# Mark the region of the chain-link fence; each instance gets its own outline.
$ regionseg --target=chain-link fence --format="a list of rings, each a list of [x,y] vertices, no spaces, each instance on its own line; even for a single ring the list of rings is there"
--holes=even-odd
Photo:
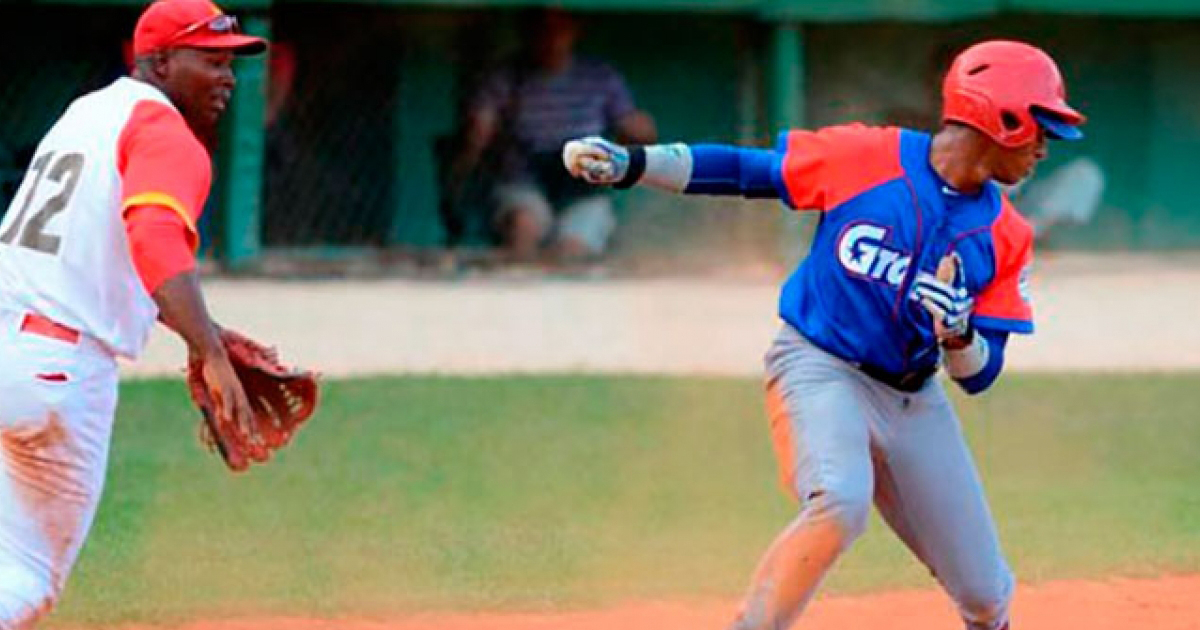
[[[19,4],[0,7],[0,38],[6,43],[0,55],[0,213],[4,212],[31,159],[37,143],[70,100],[121,75],[124,70],[122,44],[136,14],[118,9],[73,8],[69,11]]]
[[[484,72],[520,45],[515,11],[498,9],[416,9],[391,5],[278,2],[256,14],[269,22],[273,47],[268,63],[259,239],[270,255],[323,254],[353,258],[383,252],[494,245],[487,177],[478,172],[458,182],[456,197],[445,193],[464,101]],[[1197,242],[1198,223],[1171,176],[1187,164],[1200,128],[1191,107],[1197,84],[1185,80],[1200,54],[1200,23],[1012,17],[949,24],[881,23],[809,25],[803,30],[805,105],[811,125],[857,120],[926,126],[936,124],[937,76],[943,63],[962,43],[989,36],[1019,37],[1044,44],[1060,58],[1075,100],[1092,115],[1088,142],[1055,148],[1054,161],[1083,152],[1106,168],[1110,183],[1097,221],[1076,231],[1073,243],[1124,247]],[[767,24],[727,15],[658,13],[627,14],[583,13],[580,53],[605,60],[625,76],[637,104],[656,118],[661,140],[769,144],[772,134],[765,116]],[[5,208],[38,140],[71,99],[122,74],[138,7],[0,3],[0,31],[7,45],[0,55],[0,209]],[[618,222],[611,259],[658,269],[768,263],[795,257],[796,231],[773,203],[704,199],[637,191],[616,195]],[[221,216],[215,194],[206,217]],[[1106,46],[1121,34],[1125,47]]]
[[[495,244],[488,172],[476,171],[455,182],[448,181],[448,164],[454,157],[464,103],[485,72],[520,46],[517,10],[420,10],[361,4],[279,3],[257,17],[268,19],[273,46],[267,64],[264,167],[261,176],[261,240],[267,254],[361,256],[372,251],[458,247],[485,250]],[[755,76],[746,73],[745,24],[717,16],[654,16],[632,22],[617,14],[586,15],[581,52],[610,61],[629,81],[638,105],[654,114],[663,137],[735,141],[747,135],[739,121],[761,114],[759,105],[745,98]],[[0,193],[11,197],[36,144],[71,99],[121,76],[129,62],[129,40],[140,6],[0,5],[0,28],[10,45],[0,55]],[[751,216],[728,211],[728,204],[644,194],[617,195],[619,221],[614,256],[669,259],[730,258],[729,242],[719,257],[705,251],[722,236],[755,233],[755,226],[774,227],[775,214]],[[700,51],[648,58],[640,50],[659,44],[684,50],[699,34],[708,45]],[[206,243],[214,241],[220,195],[213,194],[200,227]],[[745,248],[773,257],[778,247],[768,232],[763,242]],[[712,80],[698,83],[687,76],[697,63],[706,67]],[[688,29],[663,30],[669,24],[687,23]]]
[[[272,17],[274,47],[270,58],[264,184],[263,241],[266,246],[313,246],[386,245],[393,208],[395,167],[392,138],[400,49],[396,34],[396,12],[366,7],[329,7],[301,5],[278,9]]]
[[[429,10],[283,4],[272,11],[277,40],[295,45],[296,79],[280,128],[297,141],[267,178],[265,236],[268,245],[368,244],[389,247],[439,247],[451,242],[481,245],[491,242],[486,176],[465,180],[456,213],[446,213],[445,172],[463,101],[483,72],[517,46],[516,12],[508,10]],[[803,35],[804,106],[808,124],[823,125],[854,120],[931,129],[938,125],[939,76],[954,53],[971,42],[990,37],[1020,38],[1046,47],[1060,60],[1074,100],[1092,116],[1087,143],[1055,145],[1044,175],[1076,157],[1091,160],[1103,167],[1107,181],[1102,204],[1091,222],[1055,233],[1050,243],[1076,247],[1177,247],[1200,242],[1200,221],[1165,172],[1177,173],[1188,153],[1180,147],[1200,137],[1200,125],[1187,108],[1197,88],[1183,78],[1200,54],[1200,24],[1194,19],[1170,21],[1012,15],[947,23],[873,22],[805,25]],[[639,105],[656,117],[662,139],[769,144],[773,136],[765,112],[770,25],[734,16],[658,13],[621,14],[583,13],[580,52],[611,62],[626,78]],[[768,262],[795,257],[796,233],[775,206],[634,192],[617,196],[619,223],[612,252],[615,259],[692,266]],[[1117,39],[1126,43],[1117,50],[1103,43]],[[353,33],[332,43],[331,33]]]

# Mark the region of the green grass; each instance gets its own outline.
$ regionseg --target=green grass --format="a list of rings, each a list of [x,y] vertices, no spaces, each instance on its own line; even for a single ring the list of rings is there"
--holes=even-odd
[[[167,623],[200,616],[261,614],[378,615],[429,609],[532,609],[599,605],[620,599],[739,595],[761,551],[794,510],[777,488],[758,381],[733,379],[563,377],[397,378],[329,382],[320,413],[277,462],[233,477],[193,439],[195,416],[178,381],[134,382],[123,387],[106,494],[92,534],[53,624],[140,621]],[[1010,558],[1021,580],[1199,571],[1200,565],[1200,374],[1102,376],[1008,376],[987,396],[958,400]],[[868,533],[839,564],[827,590],[849,592],[930,585],[930,579],[877,519]]]

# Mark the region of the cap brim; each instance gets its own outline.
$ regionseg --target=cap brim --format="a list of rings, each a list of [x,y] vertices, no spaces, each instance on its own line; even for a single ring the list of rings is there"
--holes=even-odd
[[[225,34],[198,34],[193,37],[188,37],[176,42],[175,46],[215,50],[229,50],[238,55],[252,55],[264,52],[268,45],[265,39],[253,36],[231,33]]]
[[[1033,108],[1032,114],[1034,118],[1043,128],[1049,138],[1057,140],[1063,140],[1072,141],[1081,140],[1084,136],[1083,132],[1077,125],[1071,124],[1050,112],[1042,110],[1038,108]]]

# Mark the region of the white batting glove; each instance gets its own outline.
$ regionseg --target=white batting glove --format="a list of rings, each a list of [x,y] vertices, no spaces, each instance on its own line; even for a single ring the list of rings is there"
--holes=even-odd
[[[929,312],[935,323],[935,333],[940,341],[965,336],[970,330],[970,318],[974,303],[966,288],[965,272],[958,254],[952,254],[949,261],[940,265],[938,277],[925,271],[918,273],[912,287],[911,298],[918,301]],[[946,265],[953,265],[953,271]]]
[[[598,136],[591,136],[569,141],[564,145],[562,154],[564,166],[572,176],[580,178],[592,184],[605,185],[615,184],[623,179],[628,170],[630,161],[628,149]]]

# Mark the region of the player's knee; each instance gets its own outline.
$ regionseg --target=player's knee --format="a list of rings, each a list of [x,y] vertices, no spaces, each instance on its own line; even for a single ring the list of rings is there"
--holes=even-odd
[[[824,522],[832,525],[840,538],[842,547],[846,547],[865,532],[872,503],[869,489],[860,489],[849,486],[833,486],[811,493],[806,499],[801,518],[813,522]]]
[[[991,594],[981,593],[961,597],[958,603],[961,614],[968,630],[998,630],[1007,626],[1010,596],[1006,593],[999,593]]]
[[[21,630],[32,627],[36,622],[49,613],[56,603],[61,591],[49,580],[23,567],[0,567],[0,630]]]

